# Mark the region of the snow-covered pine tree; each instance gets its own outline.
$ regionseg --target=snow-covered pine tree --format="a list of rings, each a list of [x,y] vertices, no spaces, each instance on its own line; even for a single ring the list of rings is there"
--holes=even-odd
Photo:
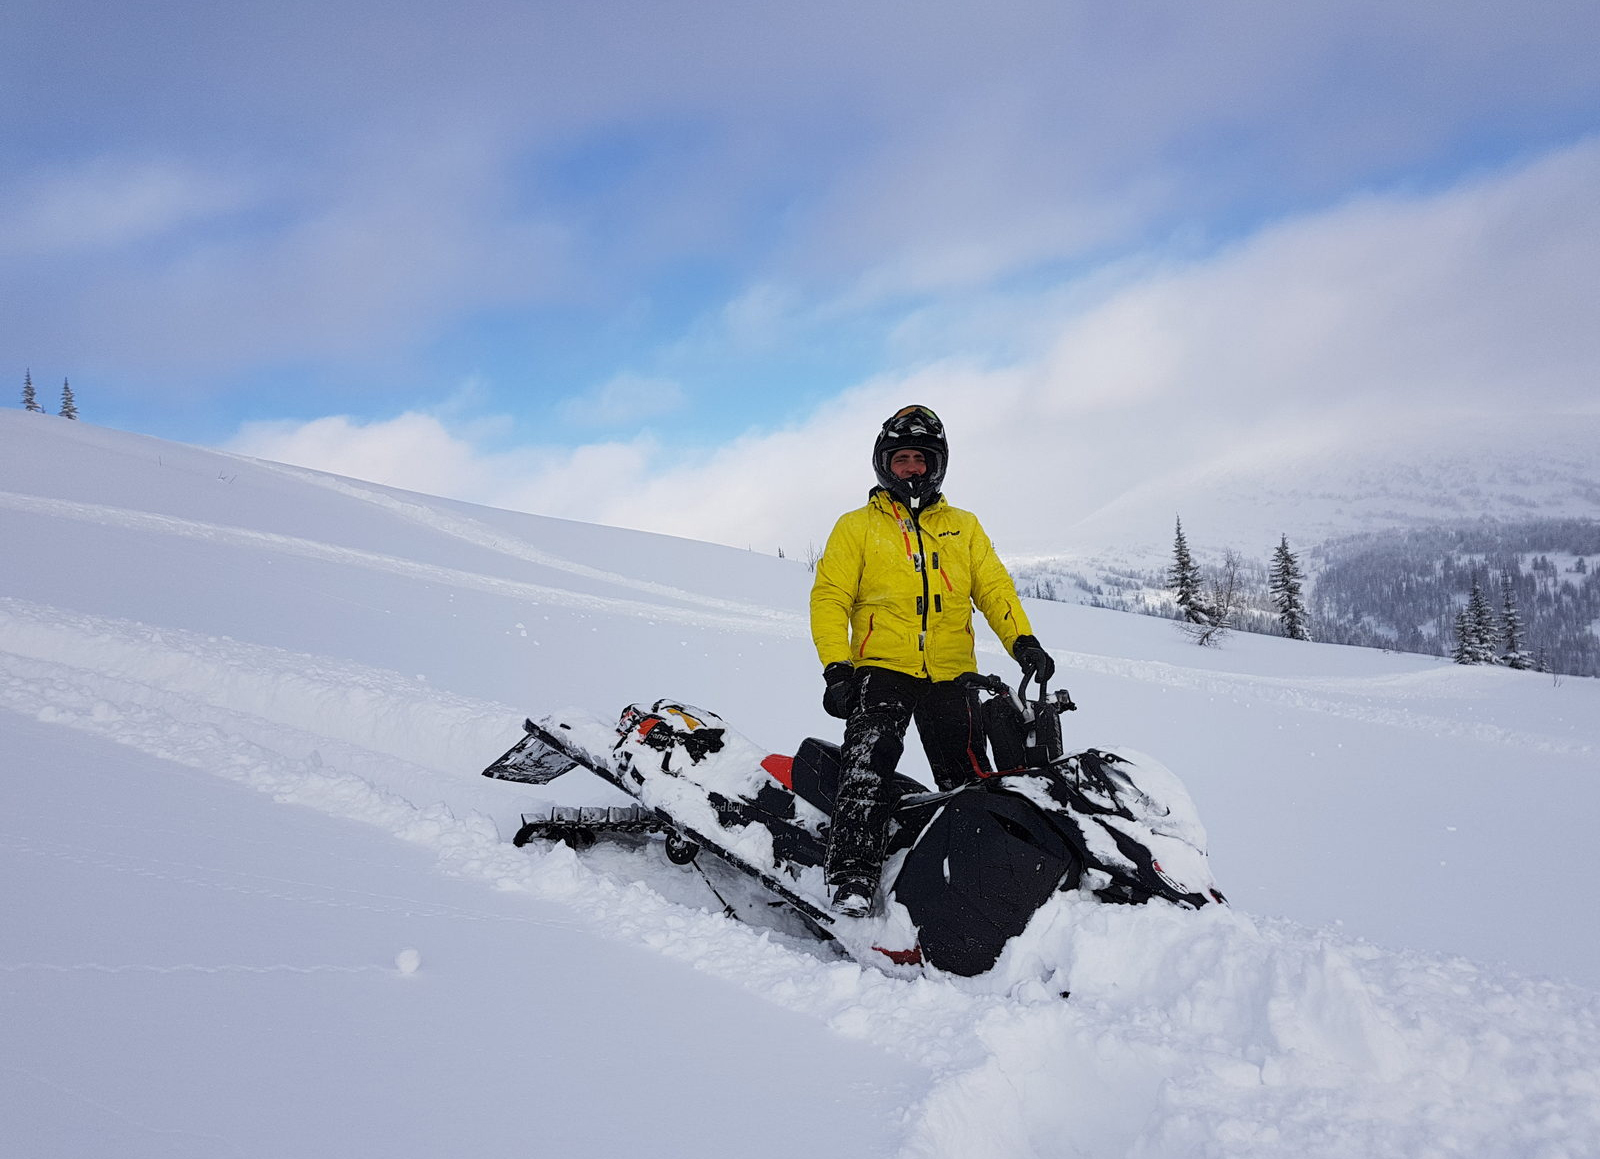
[[[1476,664],[1493,663],[1497,661],[1494,617],[1478,579],[1474,576],[1468,598],[1458,611],[1454,621],[1455,643],[1451,652],[1452,659],[1459,664]]]
[[[1474,577],[1466,608],[1469,643],[1469,663],[1490,664],[1497,662],[1497,631],[1494,614],[1478,580]]]
[[[1201,574],[1189,551],[1180,518],[1176,522],[1176,533],[1174,547],[1174,561],[1169,573],[1169,586],[1174,590],[1176,603],[1182,618],[1189,623],[1208,624],[1213,619],[1203,593]]]
[[[1457,611],[1453,624],[1454,643],[1451,650],[1451,658],[1455,663],[1464,665],[1476,663],[1474,658],[1475,650],[1473,646],[1473,629],[1468,607],[1464,604]]]
[[[25,371],[25,379],[22,391],[22,402],[25,409],[30,412],[43,413],[43,407],[38,403],[35,387],[31,380],[31,369]]]
[[[1309,640],[1308,619],[1302,589],[1304,577],[1299,568],[1297,558],[1291,551],[1284,534],[1274,552],[1269,578],[1269,589],[1286,636],[1296,640]]]
[[[1509,667],[1519,670],[1527,670],[1533,667],[1533,662],[1524,647],[1524,630],[1522,620],[1516,604],[1514,582],[1508,570],[1502,574],[1501,587],[1501,608],[1499,622],[1501,649],[1499,661]]]
[[[75,399],[68,380],[64,378],[60,407],[58,413],[60,417],[74,420],[78,418],[78,411],[75,404]]]

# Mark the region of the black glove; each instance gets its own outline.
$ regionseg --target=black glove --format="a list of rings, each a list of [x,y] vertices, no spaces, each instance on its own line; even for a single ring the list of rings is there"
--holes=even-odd
[[[857,688],[857,672],[849,662],[834,662],[825,667],[823,674],[826,685],[823,697],[823,706],[828,715],[841,719],[848,719],[855,703]]]
[[[1046,682],[1054,675],[1055,667],[1054,660],[1044,650],[1037,639],[1030,634],[1017,637],[1013,645],[1013,657],[1021,668],[1023,684],[1030,679],[1035,679],[1041,683]]]

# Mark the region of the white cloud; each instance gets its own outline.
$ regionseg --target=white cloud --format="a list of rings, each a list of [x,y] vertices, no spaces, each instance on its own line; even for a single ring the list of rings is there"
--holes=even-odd
[[[854,289],[863,301],[977,288],[1050,262],[1105,254],[1177,228],[1326,201],[1373,180],[1453,169],[1476,147],[1502,151],[1593,123],[1595,5],[1559,0],[1533,6],[1333,0],[1302,4],[1106,4],[1093,0],[1012,0],[983,6],[831,0],[796,7],[711,0],[695,5],[570,6],[486,0],[468,21],[442,6],[395,20],[370,2],[337,0],[289,9],[233,10],[221,21],[191,5],[75,21],[70,4],[19,13],[21,36],[50,50],[18,56],[0,80],[33,114],[32,136],[62,150],[162,158],[148,174],[120,173],[33,206],[27,229],[75,256],[58,269],[0,267],[9,323],[30,349],[98,350],[107,364],[172,379],[187,371],[251,373],[266,365],[347,358],[365,369],[459,329],[477,315],[552,300],[606,313],[686,260],[734,286],[804,286],[806,302]],[[42,189],[55,169],[23,154],[7,157],[8,180]],[[120,252],[127,240],[160,234],[174,244],[135,263]],[[244,186],[255,212],[215,228]]]
[[[187,165],[157,160],[135,161],[105,157],[68,169],[40,170],[12,186],[0,207],[0,253],[21,257],[69,257],[107,249],[117,249],[162,238],[183,227],[248,207],[259,195],[237,181]]]
[[[592,521],[601,521],[618,495],[637,490],[657,450],[650,438],[570,447],[515,447],[504,450],[487,449],[482,442],[504,434],[503,420],[465,420],[450,416],[408,411],[391,419],[365,422],[346,416],[330,416],[307,421],[252,422],[243,425],[224,450],[449,498]],[[636,520],[629,526],[649,526]]]
[[[0,237],[18,260],[0,264],[0,298],[8,301],[11,325],[34,347],[85,348],[124,375],[152,371],[177,381],[281,364],[379,366],[434,339],[453,320],[481,308],[537,305],[558,285],[561,293],[583,292],[587,277],[570,258],[570,234],[546,215],[508,210],[503,145],[477,130],[424,122],[412,127],[405,141],[363,141],[322,172],[261,173],[246,197],[224,163],[122,167],[98,161],[30,187],[28,216]]]
[[[561,406],[561,413],[568,422],[585,427],[612,427],[633,424],[678,410],[687,402],[686,397],[680,385],[674,381],[625,373],[599,384],[585,393],[568,398]]]
[[[1600,344],[1591,304],[1600,298],[1600,219],[1590,195],[1600,184],[1600,140],[1429,197],[1363,197],[1329,211],[1279,223],[1207,259],[1151,268],[1057,320],[1049,341],[1033,356],[999,369],[945,359],[857,385],[785,429],[749,434],[688,460],[644,439],[555,451],[483,452],[462,431],[421,415],[363,428],[329,419],[251,442],[258,453],[416,488],[545,513],[797,553],[825,536],[838,513],[861,502],[872,478],[867,456],[878,425],[894,409],[913,400],[935,407],[951,431],[951,501],[978,510],[1003,550],[1022,551],[1057,547],[1072,524],[1138,488],[1155,500],[1207,465],[1262,460],[1290,445],[1457,416],[1591,411]]]
[[[363,423],[346,416],[329,416],[306,422],[280,421],[246,423],[225,448],[230,451],[442,496],[467,497],[490,490],[495,473],[491,460],[469,440],[450,433],[438,418],[410,411],[387,421]]]

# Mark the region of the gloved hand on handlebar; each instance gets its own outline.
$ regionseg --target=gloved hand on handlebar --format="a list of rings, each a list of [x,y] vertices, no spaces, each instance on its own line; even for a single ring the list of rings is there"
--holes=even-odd
[[[855,703],[857,690],[857,672],[850,663],[841,661],[832,663],[825,667],[823,675],[826,685],[823,697],[823,709],[831,716],[841,719],[848,719]]]
[[[1022,671],[1022,682],[1026,683],[1030,679],[1034,679],[1041,683],[1047,682],[1055,673],[1055,665],[1053,659],[1043,649],[1036,637],[1029,635],[1021,635],[1014,641],[1012,654]]]

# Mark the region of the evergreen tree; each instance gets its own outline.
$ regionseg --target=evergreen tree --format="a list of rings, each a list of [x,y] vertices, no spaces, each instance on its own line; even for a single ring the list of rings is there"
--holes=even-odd
[[[1514,585],[1511,574],[1508,570],[1502,574],[1501,590],[1500,637],[1502,648],[1500,662],[1514,669],[1526,670],[1532,667],[1532,662],[1524,647],[1524,632],[1522,620],[1516,604]]]
[[[1458,638],[1464,641],[1467,659],[1461,662],[1476,664],[1488,664],[1497,662],[1497,632],[1494,614],[1478,580],[1474,575],[1470,594],[1463,610],[1465,621],[1458,619],[1457,628]]]
[[[75,403],[75,399],[68,380],[64,379],[61,397],[60,409],[58,413],[60,417],[74,420],[78,418],[78,413]]]
[[[1202,582],[1200,572],[1189,551],[1180,518],[1176,521],[1176,534],[1174,546],[1174,561],[1169,573],[1169,586],[1174,590],[1176,603],[1183,619],[1189,623],[1208,624],[1212,618],[1202,591]]]
[[[1269,580],[1269,588],[1286,636],[1296,640],[1310,640],[1302,591],[1303,575],[1299,568],[1297,559],[1288,546],[1286,535],[1283,535],[1273,557]]]
[[[1450,654],[1455,663],[1464,665],[1478,663],[1474,658],[1476,651],[1473,642],[1474,633],[1469,608],[1464,604],[1456,613],[1453,626],[1455,641]]]
[[[34,385],[31,380],[31,369],[25,371],[25,379],[22,392],[22,400],[24,408],[30,412],[43,413],[43,409],[38,401]]]
[[[1456,663],[1465,664],[1495,663],[1497,659],[1497,634],[1494,615],[1475,575],[1468,599],[1458,611],[1454,623],[1455,644],[1450,655]]]

